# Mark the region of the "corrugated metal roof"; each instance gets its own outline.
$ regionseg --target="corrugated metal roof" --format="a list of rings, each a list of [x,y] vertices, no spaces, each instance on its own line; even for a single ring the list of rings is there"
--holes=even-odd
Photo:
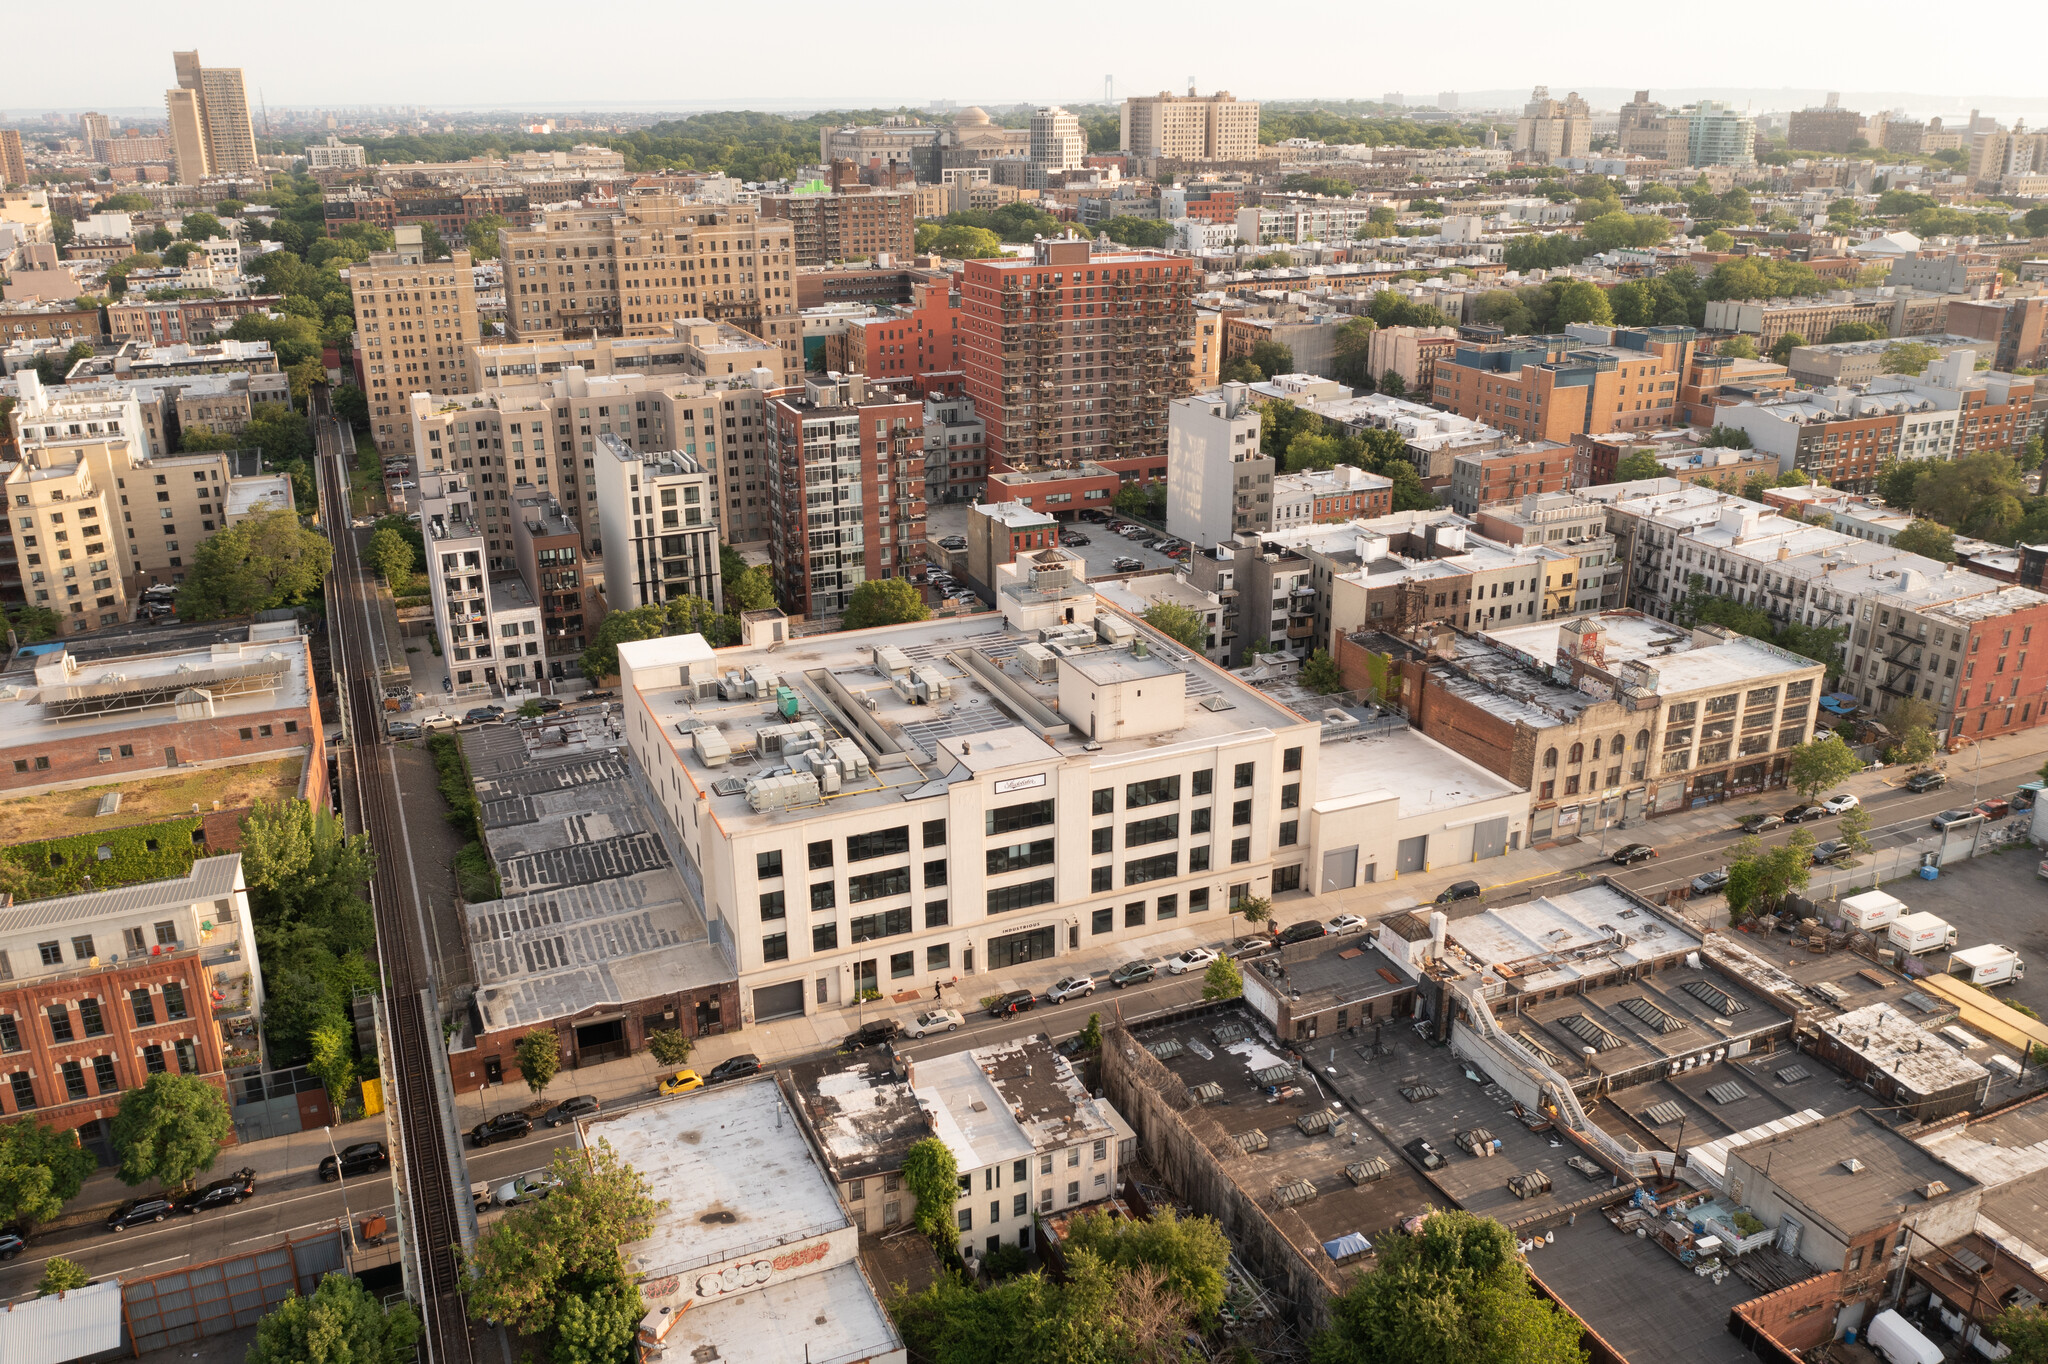
[[[105,890],[31,901],[0,909],[0,933],[77,922],[111,916],[151,912],[174,906],[188,906],[200,900],[230,897],[240,877],[240,853],[227,853],[195,860],[187,876],[137,883]]]
[[[58,1364],[117,1350],[122,1346],[123,1313],[121,1283],[110,1280],[58,1295],[15,1304],[0,1314],[0,1356],[10,1364]]]
[[[1729,1081],[1709,1087],[1706,1091],[1707,1096],[1719,1104],[1726,1104],[1748,1097],[1748,1091],[1741,1085],[1733,1081]]]

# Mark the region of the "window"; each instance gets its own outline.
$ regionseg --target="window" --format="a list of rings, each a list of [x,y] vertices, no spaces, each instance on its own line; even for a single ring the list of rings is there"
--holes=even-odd
[[[1054,878],[1045,879],[991,890],[987,893],[987,913],[996,914],[1052,902],[1056,898]]]
[[[828,868],[834,866],[833,845],[829,839],[810,843],[808,847],[808,866],[813,870]]]
[[[163,984],[163,997],[166,1019],[175,1021],[187,1019],[188,1015],[182,982],[168,981]]]
[[[176,926],[173,921],[160,921],[154,925],[155,936],[159,945],[170,946],[179,941]]]
[[[1080,1199],[1080,1183],[1076,1181],[1070,1181],[1067,1186],[1066,1204],[1071,1205],[1078,1203]]]
[[[971,1231],[973,1227],[972,1210],[970,1206],[962,1206],[957,1211],[957,1217],[958,1229],[963,1232]]]
[[[764,962],[774,962],[787,960],[789,956],[787,933],[776,933],[762,937],[762,958]]]
[[[1276,868],[1272,876],[1272,889],[1276,892],[1299,890],[1302,866],[1298,865]]]
[[[1125,865],[1124,883],[1128,886],[1163,879],[1168,879],[1178,875],[1179,856],[1176,851],[1150,857],[1127,861]]]
[[[992,876],[1052,863],[1054,857],[1054,840],[1050,838],[990,849],[986,853],[986,873]]]
[[[1234,801],[1232,815],[1232,826],[1237,827],[1248,826],[1252,823],[1251,801],[1247,799]]]
[[[847,857],[849,863],[909,851],[909,830],[907,825],[894,828],[847,836]]]
[[[1091,869],[1091,893],[1100,893],[1110,891],[1114,886],[1114,868],[1110,866],[1103,866]]]
[[[1102,934],[1112,932],[1114,927],[1114,911],[1110,908],[1100,908],[1093,911],[1091,917],[1091,934]]]
[[[812,951],[819,952],[835,950],[838,945],[838,926],[836,922],[814,925],[812,931]]]
[[[13,1052],[23,1050],[16,1018],[11,1014],[0,1014],[0,1051]]]
[[[914,975],[914,951],[904,951],[890,955],[890,973],[892,979],[900,979]]]
[[[67,1006],[62,1003],[53,1003],[46,1006],[46,1014],[54,1042],[68,1042],[74,1039],[74,1035]]]
[[[46,966],[62,965],[61,944],[56,941],[47,941],[39,944],[39,952],[42,964]]]
[[[912,931],[912,912],[908,905],[874,914],[854,917],[849,924],[849,940],[854,944]]]
[[[985,834],[991,836],[1052,824],[1054,817],[1054,800],[1049,799],[990,809],[985,816]]]
[[[810,887],[810,902],[812,911],[828,910],[836,907],[836,885],[830,881]]]
[[[1188,872],[1193,873],[1208,870],[1210,865],[1211,849],[1206,845],[1189,849]]]
[[[785,893],[781,890],[760,894],[760,917],[765,921],[781,919],[785,917]]]
[[[1127,784],[1125,794],[1125,808],[1130,809],[1158,803],[1177,801],[1180,796],[1180,779],[1178,775]]]
[[[778,850],[757,853],[757,879],[772,879],[783,875],[782,851]]]
[[[1231,861],[1233,865],[1250,861],[1250,837],[1240,837],[1232,840],[1231,847]]]
[[[1012,1216],[1020,1219],[1028,1215],[1028,1193],[1018,1193],[1013,1196]]]
[[[1252,786],[1254,782],[1255,764],[1251,762],[1243,762],[1235,765],[1233,786],[1238,789],[1243,789]]]
[[[928,888],[945,886],[948,882],[948,864],[945,858],[925,861],[923,872],[924,885]]]
[[[1300,795],[1300,783],[1290,783],[1282,787],[1280,804],[1282,809],[1295,809],[1299,807]]]
[[[102,1095],[114,1094],[119,1088],[112,1057],[102,1056],[93,1059],[95,1090]]]
[[[1166,894],[1157,898],[1155,905],[1155,918],[1162,921],[1178,917],[1179,909],[1179,898],[1177,894]]]
[[[1205,912],[1210,908],[1210,897],[1209,888],[1201,887],[1187,891],[1187,909],[1190,914]]]
[[[1114,810],[1114,788],[1097,789],[1092,793],[1091,804],[1091,815],[1113,814]]]
[[[1142,927],[1146,921],[1146,901],[1129,902],[1125,907],[1124,923],[1126,927]]]
[[[1105,826],[1091,830],[1091,856],[1112,853],[1114,849],[1114,837],[1115,831],[1113,826]]]
[[[1191,782],[1191,793],[1195,796],[1201,796],[1210,794],[1213,786],[1213,769],[1204,769],[1193,772]]]
[[[87,961],[96,955],[93,936],[88,935],[79,935],[72,938],[72,948],[74,960],[81,961]]]
[[[131,1006],[137,1027],[151,1026],[156,1022],[153,998],[147,988],[138,988],[130,991]]]
[[[848,903],[856,903],[896,895],[910,894],[910,873],[908,867],[903,867],[848,877]]]
[[[1277,842],[1279,846],[1292,846],[1297,843],[1298,831],[1298,821],[1284,821],[1280,824]]]
[[[942,846],[946,845],[946,821],[942,819],[923,821],[922,832],[922,846],[926,848]]]
[[[99,1003],[96,999],[88,997],[79,1000],[78,1008],[84,1035],[88,1037],[97,1037],[106,1035],[106,1028]]]
[[[1211,828],[1212,812],[1210,808],[1204,807],[1191,812],[1190,823],[1190,833],[1195,834],[1202,834],[1210,832]]]
[[[61,1069],[68,1099],[75,1100],[87,1098],[88,1092],[81,1063],[75,1060],[68,1060],[61,1063]]]
[[[9,1077],[15,1107],[17,1111],[31,1110],[37,1107],[31,1078],[27,1072],[15,1072]]]
[[[1174,814],[1126,823],[1124,833],[1124,843],[1127,848],[1179,838],[1179,816]],[[1098,851],[1110,851],[1105,845]]]
[[[176,1040],[175,1050],[181,1072],[189,1074],[196,1073],[198,1069],[196,1046],[190,1038]]]

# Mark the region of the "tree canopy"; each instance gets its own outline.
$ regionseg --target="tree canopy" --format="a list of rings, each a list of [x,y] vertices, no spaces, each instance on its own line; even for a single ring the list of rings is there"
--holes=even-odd
[[[155,1180],[167,1188],[178,1189],[188,1185],[199,1172],[209,1169],[233,1125],[226,1101],[219,1090],[198,1076],[162,1072],[150,1075],[145,1086],[124,1092],[111,1129],[111,1146],[118,1160],[117,1175],[131,1187]]]
[[[85,1179],[98,1165],[93,1154],[80,1144],[74,1132],[56,1130],[27,1116],[0,1128],[0,1223],[32,1226],[56,1218],[64,1203],[77,1195]]]
[[[1614,476],[1615,482],[1625,482],[1662,477],[1665,471],[1653,450],[1640,449],[1623,456],[1617,461]]]
[[[1923,518],[1916,519],[1894,536],[1893,547],[1902,551],[1920,554],[1947,563],[1956,562],[1955,535],[1945,527]]]
[[[1788,781],[1807,801],[1812,801],[1823,791],[1862,770],[1862,762],[1839,736],[1831,733],[1823,739],[1814,739],[1800,745],[1792,751],[1788,769]]]
[[[1205,652],[1208,646],[1208,624],[1202,613],[1188,606],[1172,602],[1161,601],[1150,604],[1142,615],[1147,623],[1196,652]]]
[[[1004,256],[1003,242],[996,233],[984,228],[955,223],[928,223],[920,223],[916,229],[916,249],[921,253],[936,253],[947,258],[963,260],[994,258]]]
[[[323,1277],[311,1297],[291,1295],[257,1323],[256,1334],[247,1351],[245,1364],[407,1364],[412,1360],[422,1327],[416,1309],[402,1299],[387,1308],[353,1276],[332,1272]]]
[[[842,629],[857,630],[923,620],[929,618],[930,610],[918,589],[906,580],[898,578],[869,579],[860,584],[849,596],[842,618]]]
[[[198,546],[177,597],[179,618],[188,621],[207,621],[243,617],[281,606],[301,604],[318,593],[332,561],[332,545],[324,536],[302,527],[294,511],[260,511],[212,535]]]

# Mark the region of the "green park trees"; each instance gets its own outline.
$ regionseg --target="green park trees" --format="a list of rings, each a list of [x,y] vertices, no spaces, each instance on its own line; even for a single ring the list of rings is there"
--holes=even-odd
[[[918,226],[916,233],[916,248],[921,253],[935,253],[950,259],[965,260],[996,258],[1005,254],[1002,240],[994,231],[964,224],[923,223]]]
[[[212,535],[198,546],[176,601],[181,620],[206,621],[244,617],[280,606],[301,604],[317,593],[332,561],[332,545],[324,536],[302,527],[295,512],[280,510],[259,512]]]
[[[257,1323],[255,1339],[248,1348],[245,1364],[409,1364],[422,1329],[417,1312],[409,1302],[400,1301],[387,1308],[355,1278],[337,1272],[324,1276],[311,1296],[291,1295]]]

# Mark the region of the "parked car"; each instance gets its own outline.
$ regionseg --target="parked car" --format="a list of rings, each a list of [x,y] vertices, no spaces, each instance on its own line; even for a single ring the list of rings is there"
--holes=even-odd
[[[551,1128],[597,1113],[601,1108],[601,1102],[594,1096],[584,1095],[565,1099],[548,1110],[540,1120]]]
[[[1167,965],[1169,974],[1177,975],[1205,969],[1219,957],[1215,950],[1204,947],[1196,947],[1184,951],[1170,959]]]
[[[1291,925],[1279,932],[1276,937],[1277,944],[1283,946],[1305,941],[1324,936],[1326,932],[1325,925],[1320,921],[1310,920]]]
[[[1783,816],[1773,813],[1756,814],[1743,821],[1739,827],[1742,833],[1753,835],[1771,831],[1782,827],[1785,821]]]
[[[1326,933],[1330,935],[1343,935],[1363,931],[1367,922],[1360,916],[1353,914],[1344,914],[1333,918],[1325,924]]]
[[[660,1095],[669,1096],[691,1092],[704,1086],[704,1081],[694,1069],[684,1068],[675,1071],[658,1082],[657,1090]]]
[[[420,738],[423,732],[421,726],[416,722],[397,720],[392,720],[387,723],[387,735],[392,739],[405,740]]]
[[[1090,975],[1072,975],[1061,979],[1053,984],[1046,992],[1048,1001],[1056,1003],[1070,999],[1092,995],[1096,988],[1096,983]]]
[[[563,702],[554,698],[535,698],[531,703],[537,706],[540,714],[551,714],[561,711]]]
[[[1405,1144],[1402,1149],[1426,1171],[1440,1168],[1446,1163],[1444,1158],[1428,1140],[1417,1138]]]
[[[346,1177],[388,1169],[390,1162],[389,1154],[381,1142],[365,1142],[345,1147],[337,1154],[332,1154],[322,1159],[318,1168],[319,1177],[325,1182],[332,1182]]]
[[[573,698],[577,703],[590,703],[615,700],[617,694],[609,690],[588,690]]]
[[[1128,572],[1140,569],[1144,566],[1141,561],[1127,557],[1119,557],[1113,561],[1113,570],[1119,572]]]
[[[1119,967],[1109,976],[1110,983],[1118,989],[1155,979],[1157,972],[1154,964],[1148,961],[1135,961]]]
[[[132,1226],[152,1222],[161,1222],[175,1208],[170,1200],[161,1196],[150,1196],[131,1200],[123,1204],[107,1219],[106,1226],[109,1231],[120,1231]]]
[[[1825,865],[1837,862],[1849,856],[1851,849],[1845,840],[1830,840],[1815,845],[1810,853],[1814,865]]]
[[[254,1194],[256,1181],[254,1168],[244,1167],[229,1177],[211,1182],[176,1200],[177,1209],[187,1214],[196,1214],[201,1211],[217,1207],[238,1205]]]
[[[1993,797],[1980,802],[1973,808],[1988,820],[2003,819],[2011,813],[2010,803],[2006,799]]]
[[[1917,793],[1938,789],[1946,784],[1948,779],[1945,772],[1937,770],[1929,770],[1916,773],[1905,782],[1905,789]]]
[[[12,1233],[0,1233],[0,1261],[10,1260],[20,1253],[25,1247],[25,1242],[20,1236]]]
[[[545,1198],[560,1186],[561,1181],[543,1174],[518,1176],[499,1187],[495,1196],[496,1202],[506,1207]]]
[[[1944,810],[1931,818],[1931,826],[1938,830],[1946,830],[1980,821],[1984,818],[1979,810],[1964,808]]]
[[[1033,992],[1026,990],[1017,990],[1005,993],[994,999],[990,1004],[987,1011],[990,1017],[1001,1017],[1029,1011],[1035,1006],[1036,998]]]
[[[1693,892],[1697,894],[1710,894],[1722,890],[1730,879],[1726,869],[1718,869],[1702,873],[1695,877],[1690,884]]]
[[[937,1008],[918,1015],[906,1028],[906,1035],[912,1038],[921,1038],[931,1033],[955,1031],[965,1019],[957,1010]]]
[[[417,723],[422,730],[428,732],[435,732],[457,728],[458,722],[453,717],[443,713],[438,713],[434,715],[422,717]]]
[[[1607,860],[1616,865],[1628,866],[1654,858],[1658,855],[1656,849],[1650,845],[1639,843],[1630,843],[1610,854]]]
[[[1062,536],[1062,544],[1069,546],[1085,546],[1093,543],[1088,535],[1081,533],[1068,533]]]
[[[498,720],[504,715],[505,708],[492,704],[472,708],[464,715],[464,723],[486,723]]]
[[[967,549],[967,542],[964,536],[950,535],[941,538],[936,543],[943,549],[959,551]]]
[[[489,1118],[473,1127],[468,1134],[473,1147],[484,1148],[496,1142],[526,1135],[532,1131],[533,1121],[521,1112],[507,1112]]]
[[[1440,905],[1449,904],[1471,898],[1476,898],[1482,896],[1482,889],[1475,880],[1463,880],[1450,885],[1436,897],[1434,903]]]
[[[1842,793],[1833,796],[1821,803],[1828,814],[1841,814],[1860,805],[1859,797],[1851,793]]]
[[[409,480],[403,480],[392,483],[390,486],[396,490],[403,491],[415,489],[417,486],[416,482]]]
[[[843,1039],[840,1047],[842,1051],[857,1051],[893,1040],[901,1030],[900,1025],[894,1019],[885,1019],[870,1020]]]
[[[1242,960],[1267,954],[1278,949],[1271,935],[1256,935],[1238,939],[1227,950],[1226,955],[1236,960]]]
[[[1092,509],[1084,509],[1077,514],[1080,520],[1098,524],[1104,523],[1109,519],[1107,514],[1101,511]]]
[[[1826,817],[1828,812],[1823,806],[1811,804],[1801,804],[1784,811],[1783,819],[1785,823],[1794,824],[1813,821]]]
[[[714,1085],[759,1074],[761,1070],[760,1058],[752,1054],[742,1054],[729,1058],[715,1066],[705,1075],[707,1084]]]

